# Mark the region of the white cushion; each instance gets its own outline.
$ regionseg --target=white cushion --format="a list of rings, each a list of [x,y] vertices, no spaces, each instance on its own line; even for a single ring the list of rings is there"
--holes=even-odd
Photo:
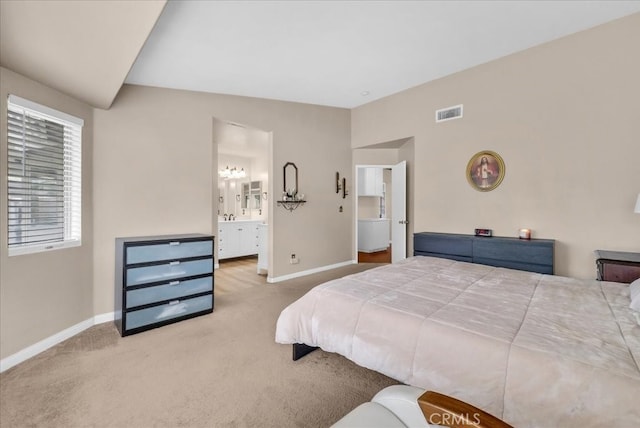
[[[357,407],[333,425],[332,428],[407,428],[407,426],[390,411],[380,404],[371,402],[366,402]]]
[[[372,402],[379,403],[393,413],[408,427],[425,428],[429,426],[424,415],[416,400],[426,391],[423,389],[406,385],[394,385],[385,388],[379,392],[372,398]]]

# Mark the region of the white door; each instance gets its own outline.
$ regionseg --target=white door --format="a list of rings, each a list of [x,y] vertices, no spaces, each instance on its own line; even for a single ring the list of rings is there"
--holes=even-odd
[[[392,199],[391,203],[392,211],[391,219],[392,223],[391,230],[392,240],[392,263],[402,260],[406,258],[406,226],[408,222],[406,218],[406,161],[403,161],[392,167],[391,183],[392,189]]]

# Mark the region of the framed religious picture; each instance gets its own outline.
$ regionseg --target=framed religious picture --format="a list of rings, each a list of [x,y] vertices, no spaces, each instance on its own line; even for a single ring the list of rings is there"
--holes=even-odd
[[[470,160],[467,165],[466,173],[467,179],[472,187],[479,191],[490,191],[496,188],[503,180],[505,173],[505,165],[503,160],[497,153],[490,151],[482,151],[475,154]]]

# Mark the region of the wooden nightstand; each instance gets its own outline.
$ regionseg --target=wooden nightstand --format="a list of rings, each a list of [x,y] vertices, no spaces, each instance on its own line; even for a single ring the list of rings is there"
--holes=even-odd
[[[625,283],[631,283],[636,279],[640,278],[640,253],[622,252],[599,250],[595,251],[597,270],[597,280],[620,282]]]

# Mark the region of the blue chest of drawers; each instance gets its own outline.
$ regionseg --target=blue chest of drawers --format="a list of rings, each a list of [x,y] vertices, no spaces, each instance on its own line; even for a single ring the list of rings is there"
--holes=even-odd
[[[213,236],[197,234],[146,237],[116,238],[115,316],[115,323],[121,335],[126,336],[212,312],[214,283],[213,266]]]

